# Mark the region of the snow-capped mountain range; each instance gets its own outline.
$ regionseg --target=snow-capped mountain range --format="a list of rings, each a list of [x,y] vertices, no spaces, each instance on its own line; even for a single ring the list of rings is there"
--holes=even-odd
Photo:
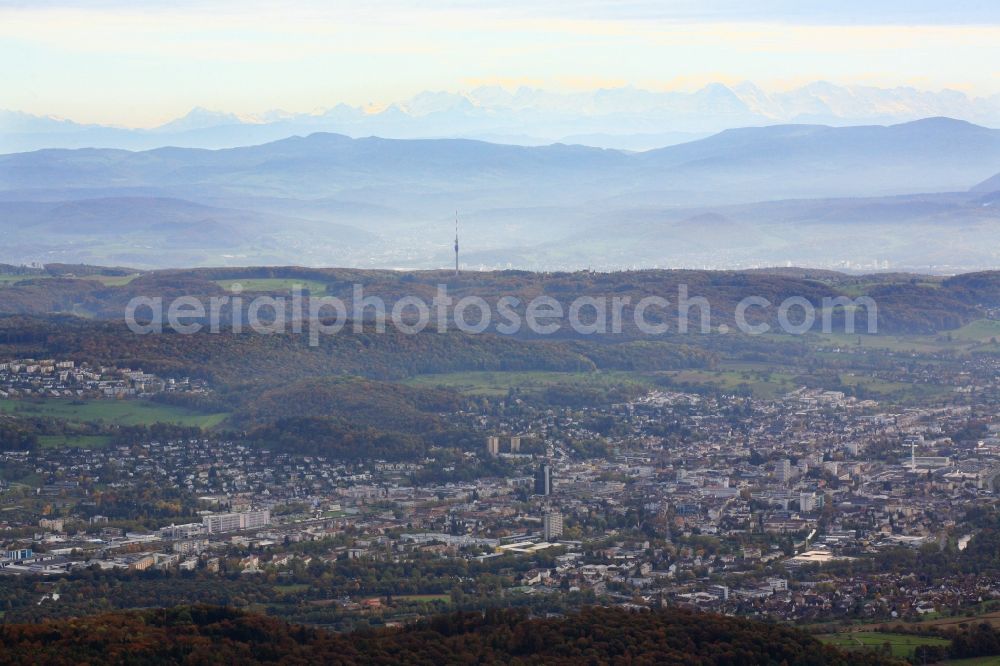
[[[974,97],[955,90],[927,91],[909,87],[885,88],[815,82],[789,91],[766,91],[750,82],[730,86],[715,82],[693,92],[645,90],[630,86],[581,92],[558,92],[526,87],[510,90],[492,85],[461,92],[423,92],[407,100],[376,108],[341,104],[311,113],[294,113],[278,110],[247,116],[197,108],[182,117],[155,128],[137,129],[78,124],[71,121],[0,110],[0,152],[6,153],[49,148],[97,147],[143,149],[168,145],[203,148],[223,148],[263,143],[294,135],[325,131],[358,137],[374,135],[391,138],[425,138],[458,137],[521,145],[541,145],[558,142],[635,150],[645,150],[693,140],[724,129],[786,123],[845,125],[898,123],[933,116],[944,116],[1000,128],[1000,95]]]

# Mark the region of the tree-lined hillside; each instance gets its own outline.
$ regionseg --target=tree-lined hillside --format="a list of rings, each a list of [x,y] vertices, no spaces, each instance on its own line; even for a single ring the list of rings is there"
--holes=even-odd
[[[452,331],[443,334],[430,330],[412,336],[389,327],[380,334],[370,324],[357,334],[350,325],[335,334],[319,336],[319,344],[312,347],[307,334],[260,335],[250,331],[182,335],[167,330],[162,334],[139,335],[117,322],[96,322],[70,317],[0,317],[0,356],[60,357],[80,361],[138,367],[163,374],[201,377],[225,384],[253,383],[272,386],[307,377],[354,375],[377,379],[398,379],[420,374],[474,370],[543,370],[572,372],[605,369],[710,367],[714,355],[688,345],[666,342],[612,345],[595,342],[573,342],[562,340],[525,340],[494,334],[470,335]]]
[[[531,619],[516,611],[492,611],[441,616],[405,628],[340,635],[218,607],[196,606],[128,613],[115,613],[29,625],[8,625],[0,628],[0,664],[156,663],[331,664],[443,664],[500,663],[561,665],[590,664],[675,664],[681,666],[788,664],[825,666],[898,663],[871,653],[843,653],[787,626],[675,610],[635,612],[595,607],[565,618]]]
[[[129,303],[134,297],[164,298],[164,312],[172,299],[187,295],[202,300],[206,312],[211,311],[211,298],[223,298],[219,311],[224,330],[234,320],[234,313],[224,297],[233,295],[229,288],[238,283],[243,289],[243,322],[252,297],[267,294],[289,298],[295,285],[300,285],[307,309],[309,297],[334,296],[345,304],[348,317],[354,317],[355,288],[363,289],[363,296],[383,299],[387,312],[403,297],[417,297],[430,306],[442,285],[453,300],[474,296],[484,299],[493,309],[490,331],[508,320],[499,316],[498,300],[508,296],[518,300],[509,308],[523,320],[527,303],[539,296],[551,297],[562,305],[564,314],[558,336],[582,337],[568,325],[568,308],[576,298],[587,297],[608,303],[609,318],[613,299],[621,299],[621,333],[628,338],[647,337],[635,324],[635,306],[645,297],[666,298],[670,305],[649,307],[644,318],[651,323],[666,322],[672,331],[678,331],[678,309],[683,288],[689,298],[705,298],[710,305],[712,326],[724,324],[734,329],[736,306],[747,296],[767,299],[772,306],[750,308],[745,315],[750,323],[767,322],[774,330],[779,327],[778,306],[789,297],[804,298],[819,310],[828,298],[870,296],[878,305],[878,331],[888,333],[929,333],[957,328],[1000,305],[1000,284],[994,272],[967,274],[949,278],[901,274],[852,276],[826,271],[777,270],[736,271],[650,270],[603,273],[584,271],[569,273],[536,273],[524,271],[469,272],[457,277],[444,271],[403,272],[399,271],[287,267],[216,268],[156,271],[128,277],[119,276],[120,269],[73,268],[81,273],[77,276],[61,265],[49,268],[44,275],[18,276],[0,289],[0,314],[42,315],[68,313],[109,320],[123,320]],[[865,308],[857,310],[857,330],[867,330]],[[691,308],[691,330],[700,330],[700,310]],[[842,331],[843,307],[833,313],[834,328]],[[591,322],[592,312],[586,308],[580,312],[580,321]],[[517,332],[521,338],[535,335],[524,325]],[[476,323],[476,308],[470,308],[465,320]],[[260,316],[271,317],[270,309],[263,308]],[[370,318],[374,312],[370,307],[362,316]],[[148,310],[139,310],[138,316],[148,316]],[[430,322],[437,327],[436,313]],[[816,328],[823,320],[817,315]]]

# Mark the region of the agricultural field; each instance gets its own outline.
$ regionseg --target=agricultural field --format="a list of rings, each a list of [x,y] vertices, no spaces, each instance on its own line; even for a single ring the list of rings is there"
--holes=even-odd
[[[967,352],[973,349],[983,349],[994,345],[1000,354],[1000,320],[979,319],[955,330],[942,332],[935,335],[863,335],[836,333],[810,335],[805,338],[815,344],[847,348],[859,346],[865,348],[897,352],[932,353],[950,350],[958,352]],[[782,337],[775,335],[775,339]]]
[[[250,278],[228,279],[212,281],[227,290],[232,289],[233,285],[240,284],[245,292],[290,292],[296,285],[313,294],[322,294],[326,292],[326,283],[315,280],[288,278],[260,278],[256,279]]]
[[[147,425],[155,423],[167,423],[205,428],[211,428],[220,424],[229,414],[224,413],[206,414],[180,407],[159,404],[143,400],[88,400],[84,401],[53,399],[42,400],[0,400],[0,413],[29,416],[44,416],[72,422],[100,422],[121,425]]]
[[[399,601],[405,601],[425,603],[436,602],[436,601],[446,603],[450,602],[451,598],[450,594],[413,594],[409,595],[395,595],[392,599]]]
[[[48,277],[44,275],[34,275],[14,274],[0,273],[0,288],[18,283],[27,280]]]
[[[985,613],[979,613],[973,616],[954,616],[936,617],[929,619],[922,620],[917,626],[932,626],[938,628],[952,629],[957,628],[961,625],[974,623],[978,624],[985,623],[990,625],[996,628],[1000,628],[1000,611],[993,610]]]
[[[758,398],[774,399],[803,385],[802,377],[782,369],[771,369],[765,365],[743,363],[739,364],[723,364],[718,370],[676,370],[653,372],[627,371],[568,372],[534,371],[478,371],[420,375],[404,380],[407,385],[426,388],[443,387],[454,389],[467,395],[490,396],[506,395],[509,390],[518,389],[524,391],[539,390],[558,385],[597,388],[608,388],[614,386],[643,385],[655,387],[659,380],[669,379],[671,384],[679,389],[714,389],[730,392],[748,392]],[[950,387],[927,384],[911,384],[900,382],[891,382],[858,374],[844,372],[833,378],[825,388],[835,390],[851,387],[861,387],[877,399],[888,399],[905,404],[916,403],[941,396],[949,392]]]
[[[879,280],[860,280],[852,284],[837,284],[838,290],[849,296],[854,297],[861,296],[870,293],[872,289],[884,285],[886,282]],[[940,282],[940,278],[936,278],[929,276],[923,276],[923,280],[913,283],[915,286],[933,289],[940,289],[942,286]],[[828,284],[833,284],[833,282],[825,280],[818,280],[817,282]]]
[[[753,396],[761,398],[774,398],[800,387],[791,374],[763,369],[724,368],[717,370],[691,370],[669,371],[662,373],[682,389],[686,384],[693,387],[712,388],[724,391],[735,392],[749,391]]]
[[[911,335],[896,336],[892,335],[853,335],[834,333],[810,336],[810,340],[814,340],[816,345],[838,347],[844,349],[854,347],[859,347],[895,352],[934,353],[955,347],[948,344],[945,338],[939,339],[935,336]]]
[[[624,385],[652,385],[657,373],[646,373],[622,371],[569,372],[534,371],[472,371],[440,374],[417,375],[404,381],[407,385],[426,388],[445,387],[453,389],[468,395],[495,396],[506,395],[510,389],[531,390],[541,390],[552,386],[565,385],[585,387],[605,388]]]
[[[106,286],[123,286],[129,284],[139,276],[139,273],[135,273],[128,275],[121,276],[115,275],[94,275],[84,276],[79,279],[96,280]]]
[[[724,391],[748,392],[758,398],[773,399],[798,388],[805,383],[803,376],[790,373],[785,368],[755,364],[734,364],[724,363],[716,370],[692,370],[668,371],[661,374],[671,378],[677,386],[709,387]],[[841,390],[851,387],[858,387],[875,399],[885,399],[904,404],[913,404],[945,395],[950,391],[950,387],[931,384],[914,384],[902,382],[893,382],[852,372],[843,372],[836,375],[824,376],[819,383],[821,387],[830,390]]]
[[[983,319],[974,321],[961,328],[951,332],[950,335],[953,341],[969,341],[985,343],[993,343],[994,340],[1000,340],[1000,321]]]
[[[74,279],[95,281],[99,282],[105,286],[123,286],[128,284],[138,277],[139,273],[125,275],[103,275],[63,276]],[[4,286],[13,285],[28,280],[49,279],[54,276],[47,274],[14,274],[0,273],[0,289]]]
[[[903,634],[875,632],[846,632],[842,633],[820,635],[816,637],[823,642],[845,650],[853,650],[868,649],[879,650],[888,642],[893,656],[904,658],[912,655],[918,646],[925,645],[946,646],[950,644],[949,639]]]
[[[900,382],[893,382],[854,373],[842,373],[839,378],[843,386],[856,386],[861,387],[873,394],[876,399],[889,399],[900,404],[910,404],[942,396],[950,392],[951,387],[932,384],[920,384]]]
[[[41,448],[72,448],[95,449],[106,447],[111,441],[111,437],[104,435],[44,435],[38,437],[38,443]]]

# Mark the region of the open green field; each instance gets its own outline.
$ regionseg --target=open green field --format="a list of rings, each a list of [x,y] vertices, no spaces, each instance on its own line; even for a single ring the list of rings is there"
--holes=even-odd
[[[406,601],[426,603],[438,601],[445,602],[450,602],[451,598],[450,594],[413,594],[411,595],[394,595],[392,599],[399,601]]]
[[[972,322],[961,328],[951,332],[951,337],[953,341],[973,341],[977,342],[990,343],[993,339],[1000,340],[1000,321],[983,319]]]
[[[802,386],[801,378],[790,372],[750,363],[724,363],[718,370],[679,370],[654,372],[622,371],[572,372],[527,371],[477,371],[420,375],[407,379],[403,383],[419,387],[445,387],[459,391],[467,395],[498,396],[507,394],[510,389],[539,390],[558,385],[602,388],[627,385],[655,386],[657,378],[670,378],[678,388],[713,388],[723,391],[741,392],[746,391],[759,398],[774,399]],[[878,399],[887,399],[902,403],[915,403],[947,394],[951,388],[933,385],[890,382],[860,374],[841,373],[839,377],[840,385],[833,383],[823,388],[834,390],[852,386],[861,386]]]
[[[81,279],[93,280],[98,281],[107,286],[123,286],[128,284],[138,277],[138,273],[123,276],[105,275],[96,275],[82,276]]]
[[[945,331],[935,335],[862,335],[837,333],[816,335],[807,337],[821,344],[838,346],[846,348],[857,347],[899,352],[906,351],[921,353],[932,353],[950,350],[961,352],[993,344],[994,339],[1000,342],[1000,321],[980,319],[952,331]]]
[[[469,395],[505,395],[512,387],[523,390],[542,389],[558,385],[568,385],[588,387],[603,387],[643,384],[651,385],[655,374],[623,371],[571,372],[531,371],[472,371],[451,373],[420,375],[407,379],[404,383],[419,387],[447,387]]]
[[[41,400],[0,400],[0,413],[29,416],[44,416],[68,421],[83,422],[102,422],[123,425],[146,425],[156,423],[168,423],[205,428],[212,428],[221,423],[229,414],[224,413],[206,414],[180,407],[159,404],[144,400],[96,400],[78,401],[62,399],[45,399]]]
[[[973,623],[971,622],[989,624],[995,628],[1000,628],[1000,611],[993,610],[985,613],[978,612],[970,616],[941,616],[924,619],[912,626],[931,626],[941,628],[956,628],[963,624]],[[868,625],[863,628],[874,628],[872,625]],[[891,630],[892,625],[888,626]]]
[[[893,656],[906,658],[911,655],[918,646],[925,645],[946,646],[950,644],[949,640],[942,638],[890,633],[872,632],[848,632],[844,633],[818,635],[817,638],[823,642],[845,650],[862,649],[880,649],[886,642],[890,645]]]
[[[951,387],[931,384],[918,384],[899,382],[892,382],[859,374],[849,373],[841,373],[840,380],[844,386],[861,386],[874,394],[877,399],[890,399],[896,402],[909,403],[942,396],[951,392]]]
[[[15,284],[22,281],[47,277],[46,275],[30,275],[12,274],[0,273],[0,287]]]
[[[723,364],[719,370],[686,370],[664,372],[678,385],[713,387],[725,391],[748,391],[756,397],[767,399],[778,397],[801,386],[801,379],[790,373]],[[912,403],[940,396],[949,392],[951,388],[934,385],[891,382],[855,373],[839,373],[840,386],[835,382],[822,387],[831,390],[839,390],[846,387],[862,387],[878,399],[889,399],[896,402]]]
[[[873,288],[883,286],[886,282],[875,280],[877,281],[859,281],[853,284],[837,284],[837,289],[847,295],[853,297],[869,294]],[[915,283],[914,286],[933,289],[940,289],[942,286],[940,280],[943,278],[933,278],[928,276],[928,278]],[[823,284],[833,284],[833,282],[826,280],[816,280],[816,282]]]
[[[74,279],[80,279],[96,281],[100,282],[106,286],[122,286],[128,284],[140,275],[137,273],[123,276],[115,275],[88,275],[75,277]],[[31,274],[27,275],[17,274],[8,274],[0,273],[0,287],[15,284],[27,280],[48,279],[54,276],[47,274]]]
[[[675,384],[702,387],[712,387],[724,391],[740,391],[747,390],[755,396],[761,398],[774,398],[800,387],[791,374],[766,370],[746,369],[731,369],[723,368],[718,370],[691,370],[669,371],[663,373],[672,379]]]
[[[111,441],[111,437],[103,435],[47,435],[38,437],[40,448],[73,448],[96,449],[106,447]]]
[[[839,333],[817,335],[814,339],[821,345],[845,348],[856,347],[889,351],[900,352],[933,353],[956,348],[942,340],[937,340],[935,336],[911,335],[902,336],[886,335],[851,335]]]
[[[266,292],[290,292],[296,285],[308,291],[312,294],[322,294],[326,292],[326,285],[322,282],[315,280],[288,278],[266,278],[254,279],[250,278],[244,279],[239,278],[235,279],[225,279],[212,281],[229,291],[234,284],[240,284],[245,292],[251,291]]]

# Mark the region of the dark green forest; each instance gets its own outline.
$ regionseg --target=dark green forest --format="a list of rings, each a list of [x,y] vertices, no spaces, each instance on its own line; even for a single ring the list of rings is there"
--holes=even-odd
[[[794,664],[809,666],[898,663],[872,653],[843,653],[791,627],[715,615],[697,614],[675,609],[635,612],[618,609],[590,608],[564,618],[529,618],[522,612],[506,610],[460,613],[435,617],[404,628],[337,634],[221,607],[186,606],[169,609],[99,615],[86,618],[0,627],[0,663],[78,664],[83,663],[168,663],[403,664],[613,664],[741,665]]]
[[[904,274],[850,275],[829,271],[786,269],[744,271],[650,270],[607,273],[533,273],[525,271],[474,272],[457,277],[441,271],[406,272],[381,270],[287,267],[214,268],[154,271],[141,274],[125,284],[108,284],[99,278],[120,277],[127,269],[53,264],[0,291],[0,313],[26,314],[83,313],[102,319],[122,320],[127,302],[135,296],[161,296],[165,298],[188,295],[206,299],[227,294],[220,281],[256,280],[307,281],[324,285],[326,294],[351,302],[354,285],[361,285],[366,295],[377,296],[391,302],[404,296],[416,296],[431,301],[439,284],[444,284],[455,299],[476,294],[493,304],[502,296],[514,296],[524,302],[538,295],[550,296],[565,304],[579,296],[631,298],[632,305],[648,295],[664,296],[676,305],[679,285],[686,285],[691,296],[706,297],[711,304],[713,324],[732,323],[736,304],[747,295],[761,296],[776,304],[791,296],[802,296],[818,307],[824,298],[866,295],[878,301],[878,330],[891,333],[929,333],[953,329],[982,316],[987,309],[1000,306],[1000,280],[996,272],[971,273],[950,278]],[[776,314],[773,310],[763,318],[774,325]],[[626,308],[626,331],[636,332],[628,326],[631,310]],[[860,315],[859,326],[864,324],[864,313]]]

